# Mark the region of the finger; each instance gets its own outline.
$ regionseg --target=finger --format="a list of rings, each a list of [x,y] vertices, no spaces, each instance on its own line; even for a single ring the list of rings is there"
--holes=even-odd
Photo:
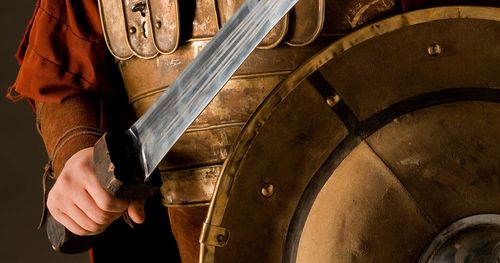
[[[75,198],[75,205],[83,211],[91,220],[100,225],[108,225],[118,218],[122,215],[122,213],[112,212],[107,212],[102,210],[97,204],[87,191],[84,192],[76,197]]]
[[[78,207],[74,204],[71,204],[64,208],[64,213],[69,217],[82,228],[91,234],[97,234],[103,232],[107,225],[102,225],[97,223],[92,220]]]
[[[51,211],[51,215],[55,218],[54,219],[60,223],[67,229],[73,233],[80,236],[87,236],[93,234],[83,228],[79,225],[72,219],[69,216],[62,212],[56,212],[52,213]]]
[[[128,201],[115,198],[102,187],[97,178],[93,175],[87,183],[85,187],[87,191],[100,209],[106,212],[122,213],[126,211],[128,206]]]
[[[128,209],[128,213],[130,217],[134,222],[138,224],[142,224],[144,222],[145,218],[144,205],[145,201],[143,200],[131,200],[129,204]]]

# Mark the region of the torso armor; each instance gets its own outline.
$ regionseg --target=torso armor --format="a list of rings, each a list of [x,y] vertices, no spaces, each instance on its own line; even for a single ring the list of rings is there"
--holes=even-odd
[[[207,204],[211,199],[216,180],[230,149],[249,117],[268,94],[295,69],[328,44],[363,24],[396,13],[395,0],[300,0],[296,6],[279,22],[233,76],[221,91],[178,141],[160,164],[159,168],[163,181],[162,192],[164,205],[192,205]],[[138,116],[142,115],[195,57],[245,0],[100,0],[99,4],[106,40],[111,53],[116,57],[123,77],[130,104]]]

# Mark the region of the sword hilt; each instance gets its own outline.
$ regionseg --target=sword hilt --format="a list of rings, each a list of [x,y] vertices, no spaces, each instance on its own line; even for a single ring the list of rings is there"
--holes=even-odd
[[[160,189],[156,186],[150,185],[139,179],[144,177],[142,167],[136,153],[141,152],[137,148],[138,143],[132,140],[130,136],[123,134],[105,133],[94,146],[93,164],[95,175],[99,180],[104,189],[112,195],[117,198],[125,200],[144,200],[154,195]],[[74,234],[48,214],[46,231],[49,240],[54,250],[69,254],[81,253],[87,251],[92,248],[96,236],[79,236]]]
[[[91,249],[93,246],[96,236],[79,236],[73,233],[67,229],[60,223],[53,218],[49,213],[46,220],[46,226],[47,236],[50,242],[53,249],[60,252],[68,254],[73,254],[82,253]]]

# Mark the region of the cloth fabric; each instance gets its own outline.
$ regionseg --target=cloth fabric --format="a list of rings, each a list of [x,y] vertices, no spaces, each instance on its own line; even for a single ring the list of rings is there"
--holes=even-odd
[[[37,113],[37,127],[45,143],[50,160],[48,170],[53,177],[57,177],[67,160],[75,153],[83,148],[93,146],[99,138],[100,133],[125,127],[130,115],[125,109],[127,102],[123,85],[119,71],[114,59],[108,51],[102,31],[96,1],[40,0],[36,2],[34,14],[28,25],[25,35],[19,46],[17,57],[20,66],[17,78],[6,96],[12,100],[27,99]],[[97,236],[94,247],[90,253],[90,258],[94,263],[119,261],[126,262],[133,259],[138,262],[180,262],[178,249],[172,233],[167,213],[161,203],[161,196],[148,201],[146,207],[146,222],[131,229],[121,219],[114,222],[104,234]],[[196,254],[199,248],[191,248]],[[14,88],[18,95],[12,95]]]
[[[191,263],[199,262],[199,240],[205,218],[208,211],[208,205],[202,205],[204,206],[190,207],[181,206],[177,207],[171,207],[167,208],[171,226],[184,226],[182,227],[173,227],[172,230],[178,245],[181,259],[183,263]]]
[[[21,98],[25,98],[33,101],[53,103],[59,103],[71,97],[91,92],[117,96],[125,94],[119,71],[115,65],[115,61],[107,49],[102,30],[96,1],[44,0],[37,0],[34,14],[28,26],[27,30],[18,50],[17,56],[20,66],[17,78],[13,86]]]

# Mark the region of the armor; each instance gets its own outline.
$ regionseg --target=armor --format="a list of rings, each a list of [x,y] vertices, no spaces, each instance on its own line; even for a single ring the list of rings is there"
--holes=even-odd
[[[301,0],[271,31],[211,103],[183,135],[161,163],[159,168],[163,183],[163,203],[167,206],[208,204],[212,196],[218,176],[232,146],[249,117],[268,94],[295,69],[306,61],[314,54],[342,35],[367,22],[394,13],[396,6],[393,0],[359,1]],[[194,1],[172,0],[100,0],[99,5],[106,41],[111,52],[117,59],[124,81],[130,104],[138,116],[142,115],[190,62],[245,0],[198,0]]]
[[[498,43],[500,10],[492,7],[443,7],[400,14],[396,2],[383,0],[367,1],[302,0],[272,30],[211,103],[186,132],[159,166],[163,182],[163,203],[167,206],[191,206],[211,203],[201,238],[201,258],[203,262],[320,262],[438,262],[471,256],[489,260],[497,260],[500,199],[498,194],[500,109],[499,48]],[[234,12],[243,0],[154,1],[100,0],[101,15],[109,48],[118,60],[131,105],[140,116],[172,82]]]

